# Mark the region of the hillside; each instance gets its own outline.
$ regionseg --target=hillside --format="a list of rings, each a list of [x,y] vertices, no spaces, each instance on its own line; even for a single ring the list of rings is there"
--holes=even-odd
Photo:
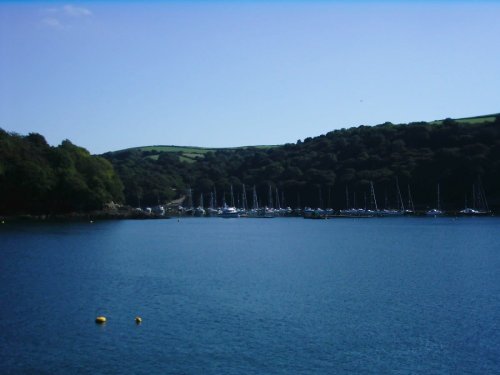
[[[474,203],[473,192],[484,191],[492,209],[500,210],[500,114],[455,120],[447,119],[430,123],[422,122],[395,125],[390,123],[336,130],[320,136],[307,138],[294,144],[213,149],[192,147],[154,146],[135,148],[95,156],[67,140],[57,147],[49,146],[42,135],[34,133],[24,136],[0,130],[0,214],[84,212],[101,208],[109,201],[124,202],[132,206],[147,206],[166,202],[184,196],[189,187],[193,192],[194,203],[198,204],[202,195],[207,204],[211,193],[216,193],[217,201],[220,205],[225,197],[228,201],[231,185],[235,194],[235,204],[241,198],[244,185],[249,198],[255,185],[260,205],[270,204],[267,192],[278,190],[281,206],[302,207],[306,206],[340,208],[351,206],[364,207],[367,203],[372,182],[380,208],[395,207],[398,195],[396,186],[399,185],[403,199],[407,201],[410,188],[416,208],[421,210],[436,206],[438,183],[440,187],[442,207],[446,210],[455,210]]]
[[[458,122],[459,123],[467,123],[471,124],[478,123],[490,122],[494,122],[496,118],[499,114],[489,114],[491,115],[486,115],[471,117],[454,119],[454,121]],[[430,123],[433,124],[438,124],[436,125],[442,124],[444,120],[437,120]]]
[[[190,147],[154,146],[124,150],[102,155],[112,162],[124,184],[126,201],[133,205],[158,203],[181,196],[189,186],[194,191],[195,203],[203,193],[206,203],[209,194],[216,189],[218,202],[222,201],[224,193],[232,186],[239,196],[244,183],[247,189],[247,196],[251,196],[250,187],[256,185],[260,201],[265,203],[269,187],[278,188],[288,206],[326,206],[342,208],[356,200],[359,206],[363,205],[371,182],[373,182],[381,206],[392,206],[396,199],[396,180],[405,193],[410,186],[416,206],[422,209],[436,205],[436,184],[441,186],[442,203],[446,209],[462,208],[466,197],[471,201],[472,186],[480,181],[492,205],[498,207],[500,203],[500,130],[498,114],[453,120],[447,119],[430,123],[422,122],[395,125],[390,123],[337,130],[293,144],[275,146],[211,149]]]
[[[146,157],[157,160],[160,154],[166,152],[176,154],[179,158],[179,160],[190,163],[200,159],[204,158],[206,153],[210,152],[225,151],[235,151],[249,149],[262,149],[264,150],[280,146],[272,145],[246,146],[237,147],[215,148],[210,148],[191,146],[156,145],[152,146],[136,147],[112,152],[117,153],[132,151],[140,151]]]
[[[56,147],[49,146],[42,135],[34,133],[24,136],[6,132],[0,128],[0,215],[11,214],[55,214],[79,211],[83,212],[102,208],[105,203],[112,201],[123,201],[123,186],[112,165],[104,158],[92,155],[86,150],[73,144],[66,140]]]

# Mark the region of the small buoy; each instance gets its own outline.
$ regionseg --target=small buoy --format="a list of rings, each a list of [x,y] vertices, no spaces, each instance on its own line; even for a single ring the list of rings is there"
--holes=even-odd
[[[106,321],[106,317],[102,316],[100,316],[96,318],[95,321],[98,324],[102,324],[106,323],[107,319]]]
[[[136,324],[141,324],[142,322],[142,318],[137,316],[136,318],[135,316],[135,320]]]
[[[91,225],[93,222],[91,219],[90,221]]]
[[[0,223],[4,224],[6,223],[2,220],[2,222]]]

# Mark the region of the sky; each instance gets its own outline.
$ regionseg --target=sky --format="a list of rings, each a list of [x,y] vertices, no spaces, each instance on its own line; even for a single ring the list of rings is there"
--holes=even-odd
[[[374,125],[386,122],[401,123],[473,116],[500,112],[500,1],[212,1],[174,1],[0,2],[0,128],[21,134],[40,133],[54,146],[66,139],[95,153],[148,145],[183,145],[211,147],[282,144],[320,135],[336,129],[362,125]]]

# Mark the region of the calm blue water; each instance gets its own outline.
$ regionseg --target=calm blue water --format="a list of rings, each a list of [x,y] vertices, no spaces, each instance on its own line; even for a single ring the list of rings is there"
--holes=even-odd
[[[373,374],[500,374],[500,219],[407,218],[310,220],[296,219],[192,219],[154,221],[118,221],[70,224],[5,224],[0,226],[0,373],[82,374],[323,374],[346,373]],[[108,319],[106,326],[95,325],[94,318],[104,314]],[[137,314],[144,319],[139,327],[133,322]]]

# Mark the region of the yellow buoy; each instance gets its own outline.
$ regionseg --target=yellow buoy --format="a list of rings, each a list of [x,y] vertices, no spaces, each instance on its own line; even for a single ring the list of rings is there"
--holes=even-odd
[[[98,324],[102,324],[106,323],[107,319],[106,321],[106,317],[102,316],[100,316],[96,318],[95,321]]]
[[[142,322],[142,318],[137,316],[136,318],[135,316],[135,320],[136,324],[141,324]]]

